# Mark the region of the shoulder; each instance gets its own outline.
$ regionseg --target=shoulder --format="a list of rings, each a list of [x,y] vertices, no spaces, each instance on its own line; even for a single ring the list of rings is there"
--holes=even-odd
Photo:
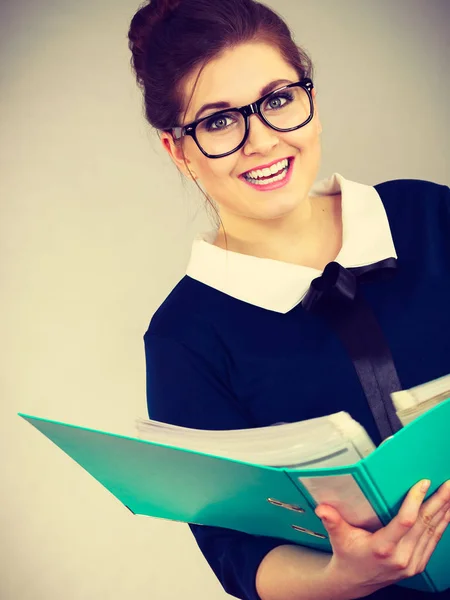
[[[150,321],[149,326],[144,336],[147,341],[153,337],[170,339],[196,350],[213,350],[219,342],[217,333],[229,313],[229,305],[231,298],[217,290],[197,280],[185,275],[175,286],[154,313]]]
[[[449,189],[448,186],[425,180],[417,179],[396,179],[378,183],[374,186],[378,191],[388,195],[396,195],[404,193],[411,193],[415,195],[428,195],[428,194],[432,195],[439,194]]]
[[[420,224],[425,222],[430,226],[442,220],[450,221],[450,188],[446,185],[418,179],[398,179],[379,183],[374,186],[385,208],[391,227],[400,226],[410,226],[415,223]]]
[[[146,335],[150,334],[164,336],[171,336],[175,332],[186,327],[187,321],[192,320],[197,315],[202,315],[202,306],[205,302],[203,298],[205,290],[202,290],[197,281],[185,275],[174,287],[156,310],[153,315]]]
[[[380,183],[374,186],[383,204],[387,217],[398,256],[410,256],[415,253],[418,257],[427,255],[432,247],[437,254],[445,254],[448,250],[448,245],[450,226],[450,190],[448,186],[428,181],[413,179],[399,179]]]
[[[412,203],[418,207],[440,204],[450,203],[450,188],[446,185],[424,180],[416,179],[397,179],[379,183],[374,186],[384,204],[388,208],[406,204],[410,207]]]

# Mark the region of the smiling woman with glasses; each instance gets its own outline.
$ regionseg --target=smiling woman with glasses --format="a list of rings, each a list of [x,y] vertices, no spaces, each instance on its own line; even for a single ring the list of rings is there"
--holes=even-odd
[[[275,11],[255,0],[154,0],[138,8],[128,32],[135,77],[144,94],[146,116],[175,167],[198,187],[218,217],[213,228],[194,239],[186,273],[154,314],[144,338],[149,418],[180,426],[210,430],[232,430],[305,420],[345,411],[358,421],[377,445],[401,428],[389,395],[450,373],[450,191],[447,186],[419,180],[392,180],[372,186],[349,180],[336,172],[318,182],[322,133],[311,59],[294,41],[287,25]],[[372,532],[345,521],[330,497],[327,502],[309,501],[321,519],[333,553],[317,552],[306,530],[299,527],[297,544],[282,537],[267,537],[204,524],[209,505],[199,506],[190,527],[204,556],[227,593],[244,600],[310,600],[450,598],[450,590],[437,595],[421,591],[421,575],[442,536],[448,534],[450,488],[435,481],[428,495],[415,480],[390,522]],[[202,472],[192,485],[200,486],[209,473]]]

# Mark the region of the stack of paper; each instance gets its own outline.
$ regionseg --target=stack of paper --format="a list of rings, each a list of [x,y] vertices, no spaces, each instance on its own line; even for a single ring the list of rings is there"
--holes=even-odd
[[[403,390],[392,394],[392,398],[398,416],[403,426],[406,425],[432,407],[449,398],[450,398],[450,374],[440,378],[412,388],[408,390]]]
[[[335,414],[299,422],[278,424],[267,427],[233,430],[202,430],[179,427],[152,420],[137,419],[137,426],[139,437],[148,441],[186,448],[185,449],[268,466],[301,467],[311,466],[318,467],[335,466],[355,463],[372,452],[375,446],[363,427],[347,413],[342,411]]]
[[[267,427],[233,430],[204,430],[181,427],[152,420],[137,418],[136,425],[140,439],[233,459],[269,466],[290,467],[312,467],[319,468],[352,464],[369,455],[376,447],[363,427],[346,412],[342,411],[334,414],[294,423],[277,424]],[[450,374],[441,378],[415,387],[392,394],[392,399],[402,425],[406,425],[427,410],[450,397]]]

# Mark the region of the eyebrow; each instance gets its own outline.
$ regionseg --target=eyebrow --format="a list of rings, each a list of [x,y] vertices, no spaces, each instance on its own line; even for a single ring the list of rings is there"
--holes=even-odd
[[[193,120],[196,121],[203,112],[209,109],[224,109],[232,107],[228,102],[221,101],[219,102],[209,103],[202,106],[197,112]],[[285,84],[293,83],[293,81],[286,79],[279,79],[271,82],[264,86],[260,91],[260,97],[262,97],[279,87]]]

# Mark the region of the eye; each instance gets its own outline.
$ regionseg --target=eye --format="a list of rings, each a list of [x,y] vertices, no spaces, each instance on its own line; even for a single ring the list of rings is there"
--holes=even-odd
[[[223,113],[222,114],[216,115],[212,118],[205,121],[203,126],[209,131],[223,131],[229,127],[236,121],[231,114]]]
[[[275,94],[267,99],[265,110],[278,110],[284,107],[292,102],[294,98],[292,93],[286,91],[286,92]]]

